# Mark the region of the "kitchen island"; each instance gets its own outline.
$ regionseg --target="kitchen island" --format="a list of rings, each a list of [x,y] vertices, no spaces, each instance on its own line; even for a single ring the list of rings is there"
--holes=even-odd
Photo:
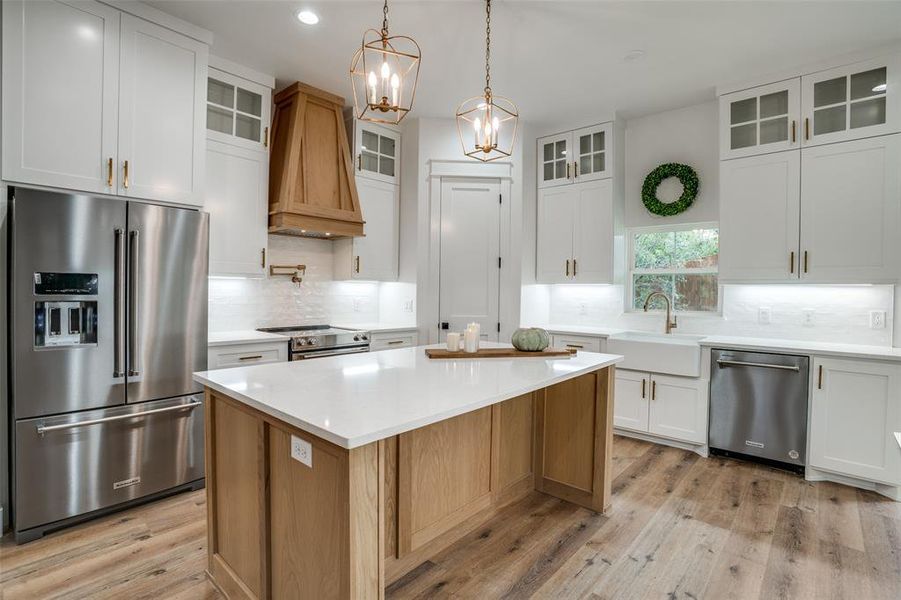
[[[386,351],[196,373],[194,378],[206,386],[206,474],[207,478],[209,577],[230,598],[384,598],[384,587],[490,518],[498,509],[535,489],[602,513],[609,504],[614,368],[621,356],[581,352],[569,358],[543,358],[428,360],[422,346]]]

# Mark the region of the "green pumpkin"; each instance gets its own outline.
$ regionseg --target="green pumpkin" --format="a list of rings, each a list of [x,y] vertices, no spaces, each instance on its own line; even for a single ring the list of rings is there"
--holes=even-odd
[[[513,333],[512,340],[513,346],[520,351],[533,352],[543,351],[549,346],[550,340],[548,332],[540,328],[520,328]]]

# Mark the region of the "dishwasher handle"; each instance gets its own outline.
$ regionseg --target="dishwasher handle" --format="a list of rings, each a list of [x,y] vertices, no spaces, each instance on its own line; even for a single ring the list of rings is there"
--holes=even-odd
[[[717,359],[717,364],[721,366],[729,366],[752,367],[767,368],[781,370],[785,370],[797,372],[800,372],[800,367],[796,365],[782,365],[767,363],[751,362]]]

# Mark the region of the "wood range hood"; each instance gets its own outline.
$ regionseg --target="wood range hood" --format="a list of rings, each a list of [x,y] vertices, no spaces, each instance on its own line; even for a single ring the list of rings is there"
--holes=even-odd
[[[302,83],[296,82],[274,96],[275,109],[272,126],[272,151],[270,159],[269,196],[269,233],[338,238],[364,235],[364,223],[355,184],[354,173],[343,117],[344,98]]]

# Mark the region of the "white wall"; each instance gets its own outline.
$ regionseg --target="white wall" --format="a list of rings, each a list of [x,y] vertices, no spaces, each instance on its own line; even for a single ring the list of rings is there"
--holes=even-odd
[[[403,310],[405,303],[414,301],[415,288],[410,284],[342,281],[333,281],[332,241],[279,235],[269,235],[269,263],[282,265],[305,264],[308,268],[301,284],[293,284],[288,277],[271,277],[259,279],[241,278],[211,278],[209,288],[209,328],[211,332],[251,329],[261,327],[331,323],[344,324],[387,322],[394,324],[413,324],[413,313]],[[383,315],[379,305],[384,300],[385,311]]]
[[[718,221],[718,182],[719,168],[718,145],[718,103],[714,101],[626,121],[625,141],[625,194],[626,204],[625,227],[640,227],[656,225]],[[691,207],[682,214],[671,217],[661,217],[648,212],[641,200],[641,189],[645,178],[655,167],[668,162],[686,163],[697,171],[700,183],[698,196]],[[664,201],[676,200],[681,192],[681,186],[674,181],[667,181],[658,188],[658,196]]]
[[[701,316],[679,314],[678,333],[715,334],[767,338],[891,346],[896,322],[894,286],[888,285],[864,286],[860,285],[836,286],[798,284],[794,285],[723,285],[722,315]],[[590,285],[525,285],[524,324],[547,326],[557,325],[607,327],[646,331],[663,331],[663,316],[659,313],[623,312],[623,290],[621,286]],[[885,329],[872,330],[868,327],[870,310],[884,310],[888,315]],[[765,325],[758,323],[759,308],[770,308],[771,322]],[[804,312],[809,309],[814,311],[813,325],[805,325]],[[526,322],[526,314],[532,320],[531,324]]]

